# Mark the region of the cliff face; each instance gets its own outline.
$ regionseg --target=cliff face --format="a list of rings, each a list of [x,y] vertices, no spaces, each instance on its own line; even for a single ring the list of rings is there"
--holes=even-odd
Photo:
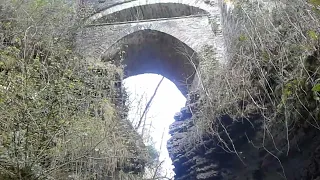
[[[292,142],[289,153],[275,150],[275,144],[280,149],[288,144],[275,135],[272,143],[270,139],[266,138],[264,143],[261,142],[264,136],[263,123],[263,118],[258,115],[253,115],[248,119],[233,119],[226,115],[216,119],[222,123],[218,133],[222,139],[218,139],[215,135],[203,134],[198,141],[190,142],[191,136],[198,132],[194,124],[196,117],[196,113],[192,115],[191,111],[196,110],[197,104],[189,100],[184,108],[174,116],[175,122],[171,124],[169,133],[173,136],[166,144],[174,166],[175,180],[276,180],[280,179],[301,180],[316,180],[320,179],[320,135],[317,129],[311,126],[306,122],[289,137],[289,141]],[[284,137],[283,131],[279,135]],[[225,126],[229,136],[225,132]]]
[[[175,178],[177,180],[192,180],[201,179],[205,180],[214,179],[218,180],[227,179],[235,179],[237,175],[237,170],[247,166],[244,161],[248,153],[242,152],[246,147],[248,140],[254,137],[261,124],[260,117],[256,115],[251,117],[250,121],[247,119],[240,119],[234,120],[230,117],[226,115],[219,118],[221,124],[219,133],[221,138],[224,140],[226,146],[223,145],[221,140],[215,136],[207,134],[202,134],[201,138],[190,143],[190,138],[195,133],[197,133],[197,129],[194,125],[194,120],[196,120],[196,112],[199,104],[195,102],[198,98],[193,98],[193,100],[189,99],[186,107],[182,108],[181,111],[174,116],[175,122],[170,127],[169,133],[173,136],[167,143],[168,150],[174,166]],[[238,154],[232,153],[234,149],[233,145],[235,146]],[[224,133],[224,126],[230,134]],[[193,97],[200,96],[194,93]],[[192,112],[195,112],[194,116]],[[232,144],[230,140],[234,143]]]

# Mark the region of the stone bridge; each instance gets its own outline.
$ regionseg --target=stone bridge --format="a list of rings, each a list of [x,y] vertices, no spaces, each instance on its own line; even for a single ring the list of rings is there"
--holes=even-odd
[[[221,31],[219,6],[214,4],[209,5],[202,0],[107,0],[83,0],[81,5],[92,6],[97,12],[87,19],[85,28],[80,31],[77,36],[77,47],[78,51],[88,58],[97,61],[102,61],[111,60],[125,64],[125,77],[146,73],[154,73],[163,75],[174,83],[185,96],[193,82],[195,75],[195,71],[199,64],[204,47],[210,47],[214,49],[216,54],[216,59],[223,62],[223,39]]]
[[[214,58],[221,63],[225,63],[224,38],[222,34],[221,4],[209,2],[205,3],[206,0],[82,0],[82,5],[91,6],[96,12],[86,20],[86,25],[77,35],[77,50],[81,53],[88,59],[98,64],[102,64],[106,61],[111,61],[118,65],[124,65],[125,77],[146,73],[154,73],[159,74],[167,78],[173,82],[185,96],[198,86],[198,78],[195,71],[204,67],[202,63],[202,57],[206,54],[205,49],[208,47],[214,51]],[[175,116],[175,123],[170,126],[170,132],[172,136],[167,145],[169,153],[175,167],[175,179],[179,180],[190,179],[211,179],[218,176],[211,157],[201,155],[193,156],[188,153],[181,154],[176,148],[184,140],[180,137],[187,137],[186,132],[190,125],[193,121],[191,112],[187,112],[187,108],[183,108],[182,111]],[[211,143],[214,141],[210,138],[207,142]],[[195,103],[187,101],[188,105]],[[201,144],[195,148],[202,148]],[[218,2],[221,0],[216,0],[213,2]]]

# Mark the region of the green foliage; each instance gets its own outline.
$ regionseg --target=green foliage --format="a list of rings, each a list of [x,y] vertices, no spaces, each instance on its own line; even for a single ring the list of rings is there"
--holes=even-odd
[[[316,40],[318,39],[318,33],[317,33],[314,31],[310,30],[309,32],[308,30],[308,34],[311,39]]]
[[[299,91],[302,86],[301,86],[303,82],[303,81],[295,79],[293,80],[292,80],[286,83],[285,84],[282,91],[282,104],[286,104],[289,97],[290,98],[294,98],[293,94],[294,95],[297,91]]]
[[[320,84],[315,84],[312,89],[312,91],[316,92],[320,92]]]
[[[315,6],[320,6],[320,0],[309,0],[309,3],[313,4]]]
[[[244,41],[248,38],[244,35],[240,35],[239,37],[239,41]]]

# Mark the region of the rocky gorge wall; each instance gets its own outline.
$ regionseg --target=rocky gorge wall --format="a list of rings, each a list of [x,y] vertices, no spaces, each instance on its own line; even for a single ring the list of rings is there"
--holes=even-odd
[[[190,137],[197,131],[197,127],[193,126],[196,119],[197,106],[199,106],[196,99],[189,98],[187,102],[187,106],[183,108],[174,116],[175,122],[171,124],[169,133],[173,136],[172,137],[167,144],[168,151],[173,161],[175,176],[175,180],[189,180],[204,179],[208,180],[213,179],[213,180],[236,179],[238,169],[246,168],[247,164],[243,164],[242,159],[256,158],[257,154],[253,154],[249,155],[245,150],[248,140],[255,136],[257,130],[261,125],[259,119],[260,119],[259,115],[252,115],[252,119],[240,119],[234,120],[230,117],[226,115],[220,118],[221,123],[227,128],[229,135],[226,134],[222,126],[220,128],[220,136],[224,139],[227,144],[227,146],[222,145],[220,140],[215,136],[208,134],[202,136],[201,139],[195,142],[190,142]],[[239,152],[238,156],[228,152],[228,149],[233,149],[229,139],[231,139],[237,150]],[[193,97],[198,96],[198,94],[192,94]],[[194,116],[192,112],[195,112]]]
[[[223,21],[223,32],[225,39],[227,65],[223,75],[213,75],[218,86],[213,86],[214,80],[205,81],[196,93],[190,92],[185,107],[174,116],[175,121],[170,127],[171,138],[166,145],[173,163],[176,180],[279,180],[283,179],[292,180],[320,180],[320,138],[318,122],[320,118],[319,114],[319,92],[316,88],[319,81],[319,66],[320,60],[319,41],[310,36],[310,29],[318,35],[319,31],[313,29],[318,27],[317,23],[313,24],[301,22],[296,13],[301,13],[299,17],[312,5],[293,1],[276,4],[271,1],[259,1],[245,6],[242,0],[235,10],[229,10],[224,6],[222,11]],[[219,101],[226,100],[225,96],[236,96],[239,89],[243,96],[249,93],[248,98],[240,97],[233,101]],[[299,46],[313,46],[313,49],[300,51],[293,48],[293,42]],[[282,59],[283,53],[288,58],[280,63],[289,63],[285,67],[278,64],[277,60]],[[203,116],[213,123],[204,124],[205,128],[200,126]],[[204,108],[209,108],[213,112],[219,112],[212,116],[204,112]],[[287,74],[282,74],[277,71],[277,67],[284,67]],[[295,71],[297,67],[306,68],[302,71]],[[261,88],[264,83],[268,84],[266,89]],[[243,82],[238,87],[234,88],[238,82]],[[297,39],[292,41],[293,33]],[[231,80],[240,77],[236,82]],[[221,112],[220,105],[225,107]],[[301,36],[305,39],[297,41]],[[238,68],[240,74],[235,75]],[[285,53],[290,51],[290,57]],[[222,87],[228,81],[229,85]],[[259,7],[255,12],[254,7]],[[262,20],[267,18],[268,22]],[[276,38],[281,39],[280,43]],[[295,34],[299,30],[299,35]],[[205,76],[209,76],[207,71]],[[200,131],[204,129],[208,131]]]
[[[190,137],[195,133],[198,128],[193,125],[197,118],[196,114],[192,115],[192,110],[196,110],[197,104],[189,100],[184,108],[174,116],[175,122],[171,124],[169,132],[172,136],[167,143],[167,148],[174,165],[175,180],[276,180],[280,179],[301,180],[316,180],[320,179],[320,135],[317,129],[310,126],[306,121],[295,133],[290,136],[290,141],[294,142],[289,153],[281,152],[275,153],[273,144],[269,142],[264,145],[261,142],[263,131],[263,118],[259,115],[252,115],[249,120],[245,118],[233,119],[227,115],[218,118],[226,128],[220,127],[219,135],[228,144],[221,144],[222,141],[214,135],[206,134],[201,136],[201,140],[197,142],[190,142]],[[275,139],[275,143],[280,147],[286,145],[286,142]],[[237,153],[232,152],[235,148]]]

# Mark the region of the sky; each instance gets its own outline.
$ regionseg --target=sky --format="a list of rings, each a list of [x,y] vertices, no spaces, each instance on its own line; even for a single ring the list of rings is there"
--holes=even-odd
[[[164,166],[168,173],[173,174],[173,168],[172,163],[169,157],[166,146],[167,141],[171,137],[168,132],[169,125],[174,122],[174,114],[179,111],[185,104],[186,100],[185,98],[174,84],[169,80],[165,78],[161,84],[158,90],[156,95],[153,100],[150,108],[147,115],[146,126],[150,127],[150,134],[153,139],[156,148],[160,153],[160,161],[164,160]],[[148,102],[154,92],[155,89],[162,77],[161,75],[153,74],[143,74],[135,76],[124,79],[124,85],[127,90],[129,94],[129,100],[131,107],[129,113],[129,119],[139,121],[141,112],[145,107],[146,102]],[[143,105],[139,104],[141,101],[142,98]],[[140,108],[140,112],[136,112]],[[162,136],[163,138],[163,142],[161,142]]]

